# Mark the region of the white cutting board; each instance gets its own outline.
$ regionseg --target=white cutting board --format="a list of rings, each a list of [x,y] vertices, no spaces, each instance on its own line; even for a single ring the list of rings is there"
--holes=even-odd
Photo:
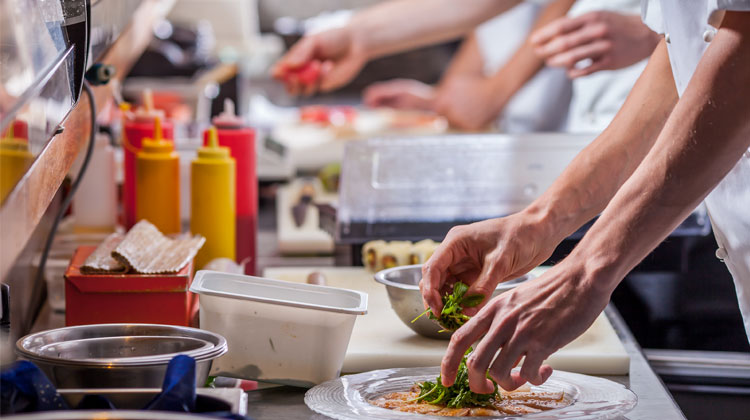
[[[309,273],[317,271],[325,275],[328,285],[362,291],[368,293],[368,314],[357,317],[342,370],[345,374],[387,368],[433,366],[439,365],[449,341],[422,337],[403,324],[392,309],[384,286],[375,282],[371,273],[366,272],[363,267],[291,267],[287,268],[266,268],[263,277],[295,282],[305,282]],[[555,369],[594,375],[628,375],[630,359],[606,316],[602,314],[584,334],[551,356],[547,362]]]
[[[303,223],[300,227],[295,224],[291,208],[299,202],[300,191],[305,183],[311,183],[315,189],[316,193],[314,201],[321,204],[328,204],[335,203],[337,199],[337,194],[326,193],[319,179],[315,178],[302,178],[294,180],[290,183],[280,187],[277,193],[276,209],[277,215],[277,239],[279,252],[284,255],[315,254],[331,254],[334,249],[334,243],[331,235],[319,227],[319,212],[316,206],[308,204],[306,215]]]

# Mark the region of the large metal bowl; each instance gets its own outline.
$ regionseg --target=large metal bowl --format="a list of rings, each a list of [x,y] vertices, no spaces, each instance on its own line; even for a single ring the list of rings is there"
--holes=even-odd
[[[36,364],[49,378],[57,388],[157,388],[161,387],[168,363],[177,354],[189,355],[196,360],[196,384],[201,386],[205,383],[213,360],[227,352],[227,343],[223,336],[208,331],[185,327],[154,324],[96,324],[55,329],[29,335],[17,340],[16,351],[19,356]]]
[[[452,333],[448,332],[439,332],[442,328],[434,321],[425,316],[412,323],[415,318],[424,311],[423,300],[418,285],[422,277],[422,264],[397,267],[383,270],[375,274],[375,280],[385,286],[393,309],[404,324],[422,336],[439,339],[449,339]],[[493,297],[513,288],[523,282],[533,278],[530,273],[521,277],[499,284],[493,293]]]
[[[216,416],[210,416],[206,415],[159,411],[129,410],[66,410],[64,411],[46,411],[34,413],[13,415],[3,418],[7,420],[157,420],[216,420]]]

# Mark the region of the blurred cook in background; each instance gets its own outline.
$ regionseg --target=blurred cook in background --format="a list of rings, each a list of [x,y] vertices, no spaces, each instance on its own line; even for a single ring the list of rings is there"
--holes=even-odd
[[[305,37],[278,63],[274,74],[285,81],[291,92],[311,93],[318,89],[326,91],[342,86],[355,76],[367,60],[406,49],[449,39],[451,34],[464,32],[494,13],[503,13],[481,25],[467,37],[436,88],[413,80],[394,80],[373,85],[363,93],[366,105],[431,110],[446,116],[454,127],[471,130],[483,129],[495,119],[495,128],[505,132],[551,131],[561,130],[579,133],[599,133],[606,127],[623,103],[659,39],[638,17],[639,0],[602,1],[598,0],[556,0],[543,8],[530,2],[518,5],[519,1],[507,0],[488,4],[480,1],[458,11],[455,5],[414,2],[392,1],[361,11],[344,27]],[[284,77],[289,69],[310,67],[307,62],[320,63],[319,83],[301,85]],[[411,21],[408,28],[399,28],[395,22],[386,22],[386,15],[406,17],[427,7],[438,19],[434,22]],[[549,66],[565,68],[569,77],[574,79],[571,107],[567,112],[569,87],[558,72],[544,66],[538,57],[544,58]],[[387,24],[390,36],[372,32]],[[443,24],[445,31],[436,34],[428,29]],[[412,35],[411,39],[400,39],[401,35]],[[567,122],[560,123],[567,113]],[[538,56],[531,54],[532,47]]]
[[[559,0],[545,7],[531,3],[523,3],[482,24],[466,37],[436,87],[416,80],[398,79],[373,84],[363,92],[363,101],[367,106],[434,111],[446,117],[453,127],[468,130],[481,130],[492,124],[497,130],[508,133],[559,131],[564,129],[571,95],[571,84],[564,70],[544,66],[543,60],[534,53],[530,38],[531,29],[540,28],[563,16],[574,0]]]
[[[577,0],[567,15],[535,31],[531,39],[537,53],[546,60],[546,65],[565,68],[568,75],[573,81],[573,94],[566,131],[576,133],[598,133],[604,130],[621,107],[645,67],[649,57],[662,37],[643,24],[640,15],[640,0]]]

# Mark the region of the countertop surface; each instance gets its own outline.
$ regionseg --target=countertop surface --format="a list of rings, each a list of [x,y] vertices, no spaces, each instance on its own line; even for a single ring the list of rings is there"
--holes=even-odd
[[[622,384],[632,390],[638,396],[638,405],[622,419],[639,420],[677,420],[686,418],[660,379],[651,368],[625,323],[615,308],[611,305],[604,311],[630,357],[629,375],[603,377]],[[287,420],[306,419],[320,420],[329,418],[313,412],[304,404],[305,389],[283,386],[276,386],[248,392],[248,406],[247,415],[256,420],[270,419],[275,420],[283,419]],[[259,218],[258,257],[258,272],[267,267],[290,266],[334,266],[334,257],[283,257],[277,252],[276,242],[274,209],[266,207],[261,209]],[[61,314],[49,310],[46,304],[33,329],[35,331],[62,326],[64,320]]]
[[[614,307],[610,305],[605,312],[630,357],[630,366],[629,375],[603,377],[622,384],[632,390],[638,396],[638,405],[623,419],[638,420],[677,420],[686,418],[660,379],[651,368],[624,321]],[[248,415],[256,420],[273,419],[306,419],[321,420],[329,417],[312,412],[304,403],[305,389],[284,386],[280,386],[248,392]],[[267,210],[261,209],[259,220],[259,273],[266,267],[290,266],[333,265],[333,257],[281,257],[276,251],[276,238],[273,228],[273,215]]]
[[[646,360],[640,348],[633,338],[624,322],[614,307],[609,306],[605,312],[621,340],[630,357],[630,374],[626,376],[603,376],[603,377],[625,385],[638,396],[638,405],[623,419],[640,420],[659,420],[686,419],[660,379],[653,371]],[[271,419],[327,419],[328,417],[315,413],[308,409],[304,402],[304,389],[283,386],[248,392],[248,415],[256,420]]]

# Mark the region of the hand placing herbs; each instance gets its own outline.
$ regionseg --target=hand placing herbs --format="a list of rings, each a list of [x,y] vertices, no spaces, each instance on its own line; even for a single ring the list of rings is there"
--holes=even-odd
[[[424,402],[429,404],[444,405],[450,408],[479,407],[484,407],[491,406],[493,401],[498,401],[502,398],[498,391],[497,383],[494,386],[494,392],[487,394],[480,394],[471,391],[469,387],[469,380],[468,371],[466,365],[467,356],[473,349],[469,348],[466,352],[459,366],[455,382],[449,387],[445,387],[442,383],[440,375],[434,382],[430,381],[426,381],[419,384],[420,394],[414,401]]]
[[[463,309],[477,306],[484,300],[485,296],[480,294],[465,295],[469,289],[469,286],[461,282],[454,284],[452,293],[442,296],[443,306],[440,316],[436,316],[428,309],[413,320],[413,323],[423,316],[429,313],[429,318],[437,321],[444,329],[440,331],[455,331],[470,319],[467,315],[463,314]]]

